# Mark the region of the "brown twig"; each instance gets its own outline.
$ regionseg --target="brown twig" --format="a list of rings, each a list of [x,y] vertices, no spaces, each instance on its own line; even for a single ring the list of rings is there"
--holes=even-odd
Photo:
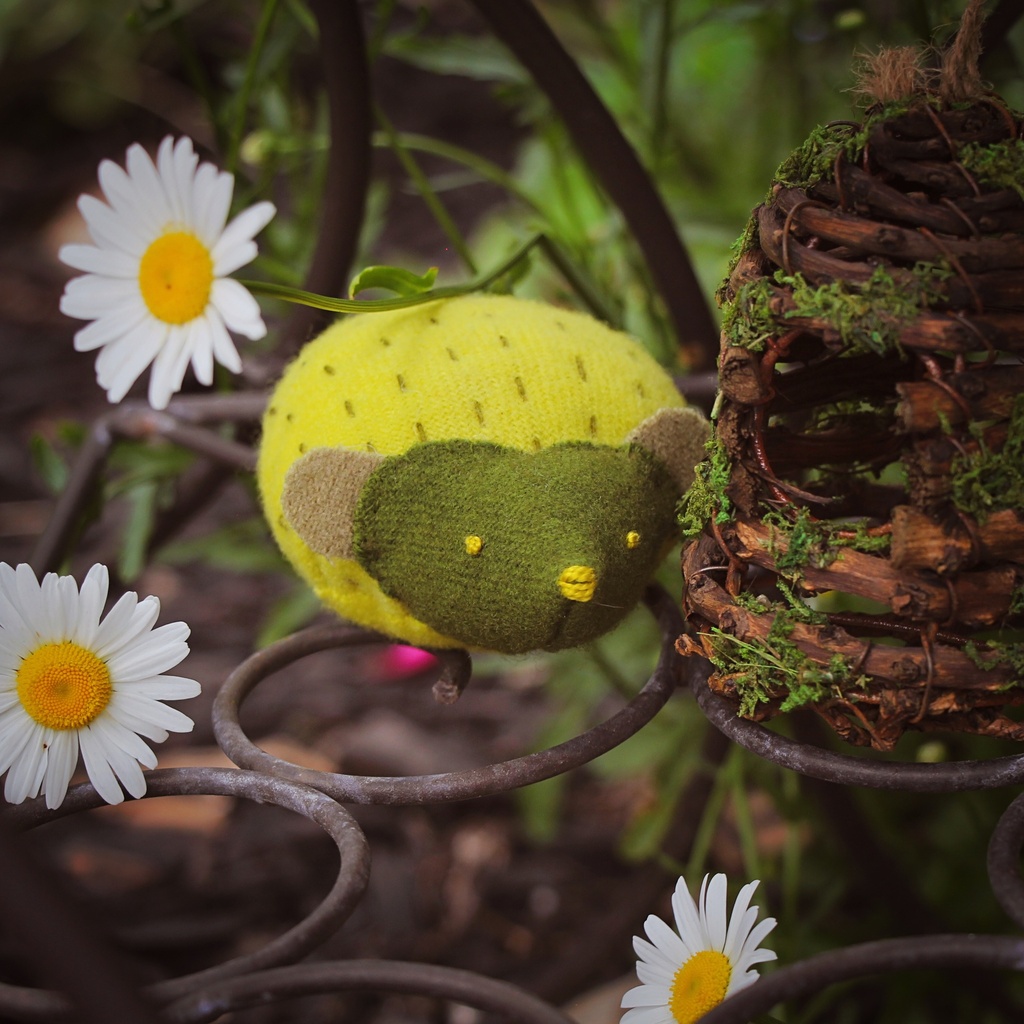
[[[330,145],[318,226],[317,241],[303,289],[328,296],[340,295],[350,272],[360,238],[370,174],[372,119],[370,89],[362,16],[357,0],[311,0],[310,7],[318,22],[320,59],[328,104]],[[295,351],[319,327],[327,322],[328,313],[296,304],[282,333],[288,350]]]

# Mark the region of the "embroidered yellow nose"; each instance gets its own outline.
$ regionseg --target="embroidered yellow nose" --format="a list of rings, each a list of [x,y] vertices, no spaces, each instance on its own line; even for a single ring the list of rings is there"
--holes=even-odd
[[[561,574],[558,581],[558,585],[562,595],[571,600],[583,603],[590,601],[594,594],[597,582],[597,575],[591,567],[575,565],[566,568]]]

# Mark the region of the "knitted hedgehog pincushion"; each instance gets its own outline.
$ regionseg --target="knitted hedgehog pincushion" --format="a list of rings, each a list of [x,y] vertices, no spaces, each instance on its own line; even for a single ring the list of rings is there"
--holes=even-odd
[[[340,321],[305,347],[277,385],[264,419],[257,475],[265,512],[281,550],[324,603],[349,620],[414,644],[515,652],[561,648],[585,642],[614,626],[635,604],[674,533],[674,508],[704,450],[707,422],[682,401],[669,375],[632,339],[581,313],[505,296],[480,295],[442,300],[387,313],[366,313]]]

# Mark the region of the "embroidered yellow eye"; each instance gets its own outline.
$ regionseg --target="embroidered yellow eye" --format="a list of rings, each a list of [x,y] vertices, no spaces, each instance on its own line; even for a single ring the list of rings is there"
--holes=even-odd
[[[635,549],[641,542],[641,536],[639,532],[631,530],[626,535],[625,542],[626,540],[626,547],[631,550]]]
[[[483,548],[483,541],[481,537],[476,535],[468,535],[465,539],[465,551],[471,556],[478,556],[481,552]]]

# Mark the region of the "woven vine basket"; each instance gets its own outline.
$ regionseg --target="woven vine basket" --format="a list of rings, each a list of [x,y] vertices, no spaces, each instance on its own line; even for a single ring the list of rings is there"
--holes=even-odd
[[[762,719],[799,706],[811,707],[849,742],[889,750],[907,728],[954,730],[1024,739],[1024,728],[1008,711],[1024,700],[1024,336],[1024,148],[1021,119],[993,97],[955,103],[924,92],[904,101],[875,106],[861,122],[836,122],[820,128],[780,167],[767,200],[755,210],[719,299],[723,306],[719,395],[712,449],[684,509],[684,608],[695,635],[679,638],[679,651],[706,655],[715,666],[709,685],[749,718]]]

